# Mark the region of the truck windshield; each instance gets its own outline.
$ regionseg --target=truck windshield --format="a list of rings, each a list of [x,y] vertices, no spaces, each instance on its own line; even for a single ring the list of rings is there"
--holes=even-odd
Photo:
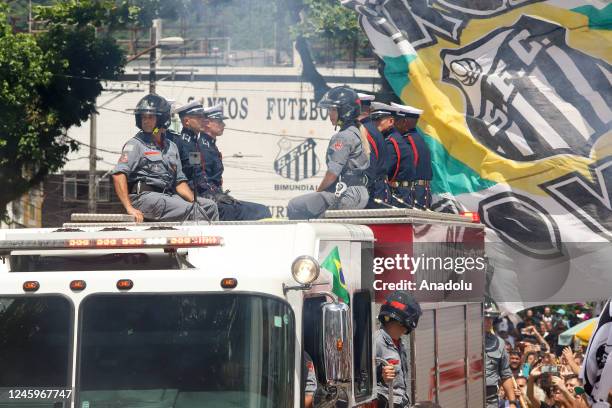
[[[41,407],[54,407],[53,398],[38,398],[34,404],[31,396],[7,391],[18,389],[36,391],[40,394],[41,389],[70,390],[71,355],[73,311],[71,303],[68,299],[58,296],[24,296],[16,297],[0,295],[0,387],[3,391],[0,400],[0,406],[23,406],[28,403]]]
[[[77,381],[77,407],[168,407],[269,408],[293,406],[294,340],[294,318],[290,307],[282,301],[258,295],[256,294],[200,294],[92,295],[82,301],[79,355],[79,377]]]

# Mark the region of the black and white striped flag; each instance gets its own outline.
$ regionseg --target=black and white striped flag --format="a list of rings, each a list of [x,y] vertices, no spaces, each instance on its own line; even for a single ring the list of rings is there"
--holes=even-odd
[[[607,408],[611,406],[608,403],[608,396],[612,389],[612,358],[609,357],[612,352],[612,318],[611,299],[609,299],[600,316],[595,330],[591,338],[586,352],[586,356],[582,366],[580,375],[584,382],[584,387],[593,408]]]

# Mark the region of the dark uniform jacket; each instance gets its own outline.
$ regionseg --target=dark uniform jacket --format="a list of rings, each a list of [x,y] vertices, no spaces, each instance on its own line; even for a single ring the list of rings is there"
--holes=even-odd
[[[222,161],[222,156],[216,145],[216,139],[204,133],[197,134],[193,131],[184,127],[181,136],[182,136],[181,159],[184,169],[186,175],[192,188],[198,183],[198,195],[214,194],[222,191],[222,177],[224,169]],[[189,154],[196,151],[200,157],[200,164],[194,166],[189,163]]]
[[[387,174],[390,181],[413,181],[416,173],[415,168],[414,156],[412,148],[407,140],[394,128],[386,139],[388,155],[389,159],[387,163]]]
[[[362,120],[362,125],[366,128],[368,135],[367,135],[370,146],[370,165],[366,172],[370,184],[376,180],[385,179],[387,172],[387,161],[388,157],[387,146],[385,139],[381,132],[376,127],[374,122],[368,118]]]
[[[416,129],[411,129],[403,135],[404,136],[412,148],[415,159],[416,166],[415,177],[416,180],[432,180],[432,172],[431,153],[429,147],[421,135],[417,131]]]

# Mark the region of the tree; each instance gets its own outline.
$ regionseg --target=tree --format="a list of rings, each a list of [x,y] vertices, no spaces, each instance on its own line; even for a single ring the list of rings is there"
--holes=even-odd
[[[329,88],[325,79],[317,70],[310,44],[311,41],[325,39],[331,44],[344,49],[349,58],[354,62],[359,55],[369,54],[369,42],[366,36],[361,29],[357,15],[354,11],[341,5],[338,0],[285,0],[294,24],[291,30],[296,42],[296,50],[300,55],[303,65],[303,78],[311,83],[315,89],[315,99],[319,99]],[[384,64],[377,56],[378,68],[382,84],[381,88],[377,93],[377,99],[384,101],[399,101],[382,73]],[[335,52],[331,58],[343,57],[342,53]]]
[[[113,29],[123,26],[132,20],[136,10],[124,2],[117,4],[112,1],[80,0],[61,1],[52,6],[36,9],[36,19],[43,22],[44,31],[37,34],[15,33],[7,22],[8,6],[0,5],[0,180],[4,193],[0,197],[0,212],[4,214],[6,205],[40,183],[46,175],[59,169],[65,164],[67,154],[78,147],[76,143],[66,137],[66,130],[72,126],[79,125],[95,110],[95,101],[102,91],[101,81],[116,79],[121,72],[125,62],[124,55],[110,35]]]

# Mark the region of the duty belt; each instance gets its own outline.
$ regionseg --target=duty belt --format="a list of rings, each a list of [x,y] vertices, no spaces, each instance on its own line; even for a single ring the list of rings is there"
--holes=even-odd
[[[420,186],[425,186],[425,187],[429,186],[430,181],[428,180],[415,180],[413,181],[397,181],[391,182],[389,183],[391,187],[395,188],[400,187],[412,187],[417,185]]]
[[[132,194],[139,194],[145,192],[154,192],[165,193],[170,191],[166,188],[163,188],[150,185],[149,185],[142,181],[138,181],[132,185],[130,192]]]
[[[368,182],[368,180],[367,176],[363,175],[340,175],[339,180],[339,181],[344,183],[348,186],[366,186]]]

